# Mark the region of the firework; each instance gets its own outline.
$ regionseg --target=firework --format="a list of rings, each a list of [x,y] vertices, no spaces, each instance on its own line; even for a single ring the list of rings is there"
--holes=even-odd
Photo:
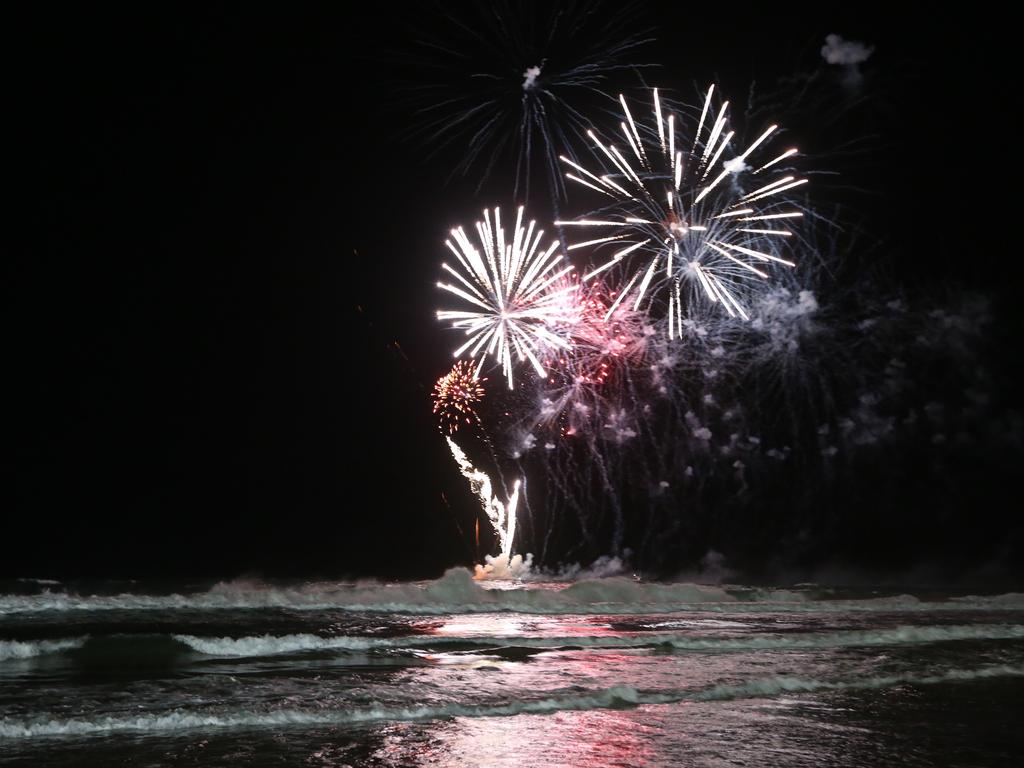
[[[540,247],[544,233],[533,220],[523,227],[524,208],[520,205],[512,238],[507,240],[499,208],[484,211],[484,220],[475,224],[482,251],[475,246],[461,226],[451,231],[452,238],[445,243],[456,258],[459,270],[445,263],[441,266],[457,283],[437,283],[438,287],[460,298],[472,308],[465,310],[439,310],[436,317],[465,333],[469,339],[454,352],[455,358],[466,354],[477,361],[477,374],[482,369],[486,356],[490,355],[500,362],[509,387],[513,389],[513,360],[529,360],[540,377],[547,375],[541,361],[553,349],[568,349],[569,343],[556,330],[567,318],[565,297],[573,288],[562,279],[573,269],[557,251],[559,242],[553,240],[545,250]]]
[[[771,265],[795,266],[781,255],[785,241],[793,234],[786,225],[803,214],[788,202],[785,194],[807,182],[781,170],[798,149],[767,151],[779,128],[772,124],[739,152],[731,146],[736,133],[728,127],[728,102],[713,108],[713,86],[708,90],[693,137],[684,137],[674,113],[663,105],[656,88],[653,92],[654,130],[635,122],[625,97],[619,96],[624,118],[619,125],[628,148],[623,151],[589,131],[597,155],[608,162],[596,174],[566,156],[567,178],[611,199],[598,217],[556,222],[558,226],[570,226],[596,234],[569,246],[570,250],[583,247],[615,248],[610,258],[584,275],[585,281],[626,260],[635,265],[609,313],[628,298],[635,310],[662,288],[667,294],[668,338],[682,336],[684,298],[701,295],[730,315],[750,319],[740,299],[748,282],[768,279]]]
[[[442,431],[448,435],[454,435],[463,422],[467,424],[479,423],[479,416],[475,409],[477,404],[481,402],[485,394],[483,383],[487,379],[479,379],[469,361],[457,361],[450,372],[438,379],[434,388],[434,401],[433,412],[438,415]]]
[[[578,310],[568,331],[573,347],[573,355],[564,359],[587,384],[603,385],[615,371],[640,364],[645,356],[648,340],[653,331],[646,315],[618,302],[616,293],[598,280],[579,284],[573,298]]]
[[[563,331],[570,344],[570,349],[557,351],[547,362],[548,377],[538,382],[539,405],[528,428],[557,425],[563,436],[571,436],[583,431],[608,430],[609,413],[619,407],[622,396],[630,391],[630,373],[643,364],[650,339],[655,333],[645,313],[620,304],[612,313],[607,312],[617,296],[603,284],[596,280],[587,284],[575,283],[566,303],[573,309]]]
[[[488,475],[474,466],[456,443],[450,437],[446,439],[452,454],[463,475],[469,482],[471,489],[480,501],[483,509],[500,540],[501,553],[506,559],[510,556],[516,529],[516,509],[519,495],[520,481],[516,480],[513,485],[513,489],[506,504],[493,494],[491,481]]]
[[[610,79],[637,68],[631,59],[650,39],[646,31],[637,28],[638,10],[629,4],[604,7],[594,1],[563,0],[541,3],[500,0],[474,6],[472,12],[448,14],[445,35],[426,39],[415,61],[417,85],[407,94],[418,123],[416,132],[435,151],[453,143],[459,145],[460,157],[452,172],[461,174],[476,173],[481,186],[504,155],[510,154],[515,163],[515,194],[525,199],[530,193],[531,168],[540,165],[553,193],[565,196],[557,154],[571,151],[571,139],[582,139],[587,123],[580,110],[584,101],[604,100]]]

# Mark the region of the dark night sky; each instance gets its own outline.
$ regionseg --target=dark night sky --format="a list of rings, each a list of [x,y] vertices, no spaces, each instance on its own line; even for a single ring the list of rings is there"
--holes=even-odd
[[[455,524],[472,520],[471,504],[433,426],[428,387],[448,366],[447,338],[433,320],[435,272],[445,231],[493,201],[477,198],[466,181],[442,187],[452,155],[422,161],[420,147],[400,138],[410,115],[394,102],[393,92],[419,73],[395,67],[391,51],[406,52],[419,32],[445,24],[422,6],[408,16],[389,5],[360,10],[360,21],[335,4],[305,8],[210,4],[200,10],[144,5],[131,10],[42,9],[7,21],[6,177],[12,198],[4,258],[5,451],[0,574],[17,575],[435,574],[471,555]],[[938,264],[938,282],[964,282],[1008,301],[1017,290],[1006,264],[1017,255],[999,250],[1002,171],[1017,130],[997,114],[1015,95],[997,93],[1011,71],[1000,63],[999,25],[947,14],[900,21],[886,11],[716,20],[676,2],[644,11],[662,41],[649,58],[668,63],[663,78],[684,85],[717,77],[740,88],[812,66],[827,32],[873,42],[887,100],[876,112],[876,148],[849,172],[870,191],[852,203],[895,260],[891,271],[908,285],[923,262]],[[1020,311],[1003,332],[1019,346]],[[964,193],[978,183],[980,198]]]

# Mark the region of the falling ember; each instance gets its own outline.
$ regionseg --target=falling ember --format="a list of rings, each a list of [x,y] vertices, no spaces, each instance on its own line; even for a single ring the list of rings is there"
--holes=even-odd
[[[675,115],[662,102],[656,89],[652,90],[654,127],[637,125],[624,97],[619,97],[625,119],[620,125],[626,149],[622,150],[592,132],[587,132],[604,167],[593,172],[563,155],[567,178],[611,199],[600,218],[556,222],[557,226],[596,228],[601,235],[568,247],[607,246],[616,248],[610,258],[583,276],[585,281],[628,258],[634,267],[618,300],[628,297],[635,310],[655,292],[666,291],[669,338],[678,337],[683,326],[684,286],[691,287],[692,298],[702,296],[734,317],[749,318],[741,300],[746,284],[770,277],[763,268],[772,265],[794,266],[793,262],[778,255],[791,231],[768,222],[801,216],[784,194],[805,184],[808,180],[785,174],[770,180],[770,175],[783,172],[777,164],[799,153],[794,147],[754,162],[755,151],[769,146],[779,127],[772,124],[747,146],[731,147],[735,134],[728,126],[728,102],[713,108],[713,86],[708,90],[698,125],[692,137],[682,135]]]
[[[479,499],[484,511],[499,537],[501,553],[506,559],[510,556],[516,529],[516,509],[518,501],[520,481],[516,480],[513,485],[513,489],[506,505],[493,495],[490,477],[482,471],[474,467],[460,447],[448,436],[446,440],[463,476],[469,481],[470,488]]]
[[[449,373],[439,378],[434,387],[434,399],[433,412],[438,415],[441,431],[447,435],[454,435],[463,423],[468,424],[479,423],[479,416],[475,409],[476,405],[481,402],[485,394],[483,383],[487,380],[478,378],[472,365],[467,361],[457,361]]]
[[[511,238],[506,237],[499,208],[484,211],[484,220],[475,224],[482,253],[460,226],[452,231],[452,238],[445,243],[457,259],[458,270],[445,263],[441,266],[457,283],[438,283],[439,288],[456,296],[469,305],[464,311],[439,310],[437,318],[464,332],[469,339],[453,352],[456,358],[465,354],[477,361],[478,374],[487,356],[492,356],[501,364],[509,389],[513,389],[513,358],[518,361],[528,360],[540,376],[546,376],[541,360],[551,349],[568,349],[568,341],[552,330],[565,317],[564,295],[572,288],[563,287],[561,279],[574,269],[557,250],[560,243],[553,239],[546,248],[540,247],[544,233],[533,220],[524,226],[524,208],[520,205]]]

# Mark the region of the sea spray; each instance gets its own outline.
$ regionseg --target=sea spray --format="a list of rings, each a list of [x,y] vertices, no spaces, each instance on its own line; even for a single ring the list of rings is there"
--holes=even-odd
[[[770,698],[782,695],[825,691],[882,689],[900,685],[930,685],[1006,677],[1024,677],[1024,666],[994,665],[977,669],[951,669],[932,675],[898,675],[871,677],[858,680],[823,680],[789,677],[771,677],[738,684],[725,684],[697,690],[641,691],[625,685],[540,699],[511,701],[503,704],[470,704],[452,703],[437,706],[375,707],[317,710],[285,709],[267,712],[251,712],[238,710],[197,712],[179,711],[160,715],[108,716],[93,719],[19,718],[0,718],[0,737],[7,739],[65,736],[107,736],[119,733],[144,733],[231,729],[261,729],[269,727],[291,727],[300,728],[393,721],[418,721],[465,717],[504,717],[525,714],[545,715],[560,712],[670,704],[688,701],[702,702],[725,701],[747,698]]]

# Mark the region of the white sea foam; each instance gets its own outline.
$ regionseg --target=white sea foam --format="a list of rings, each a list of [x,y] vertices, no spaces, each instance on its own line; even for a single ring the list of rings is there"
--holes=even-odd
[[[1024,593],[1016,593],[1016,592],[993,596],[978,596],[974,595],[962,597],[953,598],[952,601],[958,604],[970,604],[980,602],[993,607],[1005,606],[1011,608],[1019,608],[1024,605]]]
[[[79,648],[87,641],[87,637],[65,638],[67,639],[19,641],[0,640],[0,661],[27,659]]]
[[[599,614],[670,613],[692,610],[741,612],[766,610],[782,612],[978,610],[1024,610],[1024,593],[929,602],[908,595],[861,600],[819,600],[794,590],[758,590],[679,583],[648,583],[620,577],[578,581],[560,590],[536,586],[498,590],[482,588],[465,569],[452,569],[437,581],[399,584],[345,584],[323,583],[291,588],[277,587],[249,581],[223,583],[203,593],[163,595],[126,594],[103,596],[51,592],[35,595],[0,595],[0,615],[61,611],[274,609],[311,610],[326,609],[366,612],[408,613],[430,615],[508,611],[529,614]]]
[[[309,634],[247,636],[238,638],[174,635],[174,639],[203,654],[215,656],[252,657],[324,650],[342,650],[361,651],[444,647],[453,645],[492,649],[509,647],[547,649],[558,648],[637,648],[659,646],[693,652],[728,652],[766,650],[789,650],[900,645],[969,640],[1005,640],[1024,639],[1024,625],[964,625],[960,626],[904,626],[891,629],[821,633],[756,634],[726,637],[693,637],[661,633],[639,633],[624,635],[531,636],[527,635],[470,637],[423,635],[392,637],[325,637]]]
[[[906,675],[873,677],[858,680],[830,681],[789,677],[772,677],[731,685],[720,685],[698,690],[639,691],[633,687],[622,686],[533,700],[516,700],[501,704],[469,704],[453,703],[437,706],[373,707],[315,711],[294,709],[259,712],[236,710],[213,712],[175,711],[160,715],[110,716],[91,719],[58,719],[45,715],[32,718],[0,718],[0,737],[9,739],[71,736],[108,736],[123,733],[155,733],[199,730],[292,727],[304,728],[388,721],[434,720],[455,717],[504,717],[525,714],[543,715],[559,712],[669,704],[685,701],[713,702],[750,698],[768,698],[791,693],[812,693],[820,691],[880,689],[904,684],[927,685],[1003,677],[1024,677],[1024,667],[999,665],[970,670],[953,669],[929,676]]]
[[[389,639],[368,637],[350,637],[346,636],[326,637],[308,634],[246,636],[237,638],[225,637],[202,637],[178,634],[173,636],[176,640],[201,653],[214,656],[253,657],[319,650],[368,650],[379,648],[393,647]]]
[[[424,634],[391,637],[353,636],[324,637],[312,634],[264,635],[233,637],[206,637],[182,634],[172,635],[173,639],[194,651],[211,656],[246,658],[332,650],[362,652],[456,647],[470,649],[528,648],[545,649],[568,648],[630,648],[661,647],[694,652],[728,652],[906,645],[969,640],[1024,640],[1024,625],[991,625],[907,626],[886,629],[824,633],[795,632],[782,634],[756,634],[721,636],[689,636],[678,633],[651,632],[587,635],[511,635],[443,636]],[[81,648],[89,638],[84,636],[64,639],[20,641],[0,640],[0,661],[32,658]]]

